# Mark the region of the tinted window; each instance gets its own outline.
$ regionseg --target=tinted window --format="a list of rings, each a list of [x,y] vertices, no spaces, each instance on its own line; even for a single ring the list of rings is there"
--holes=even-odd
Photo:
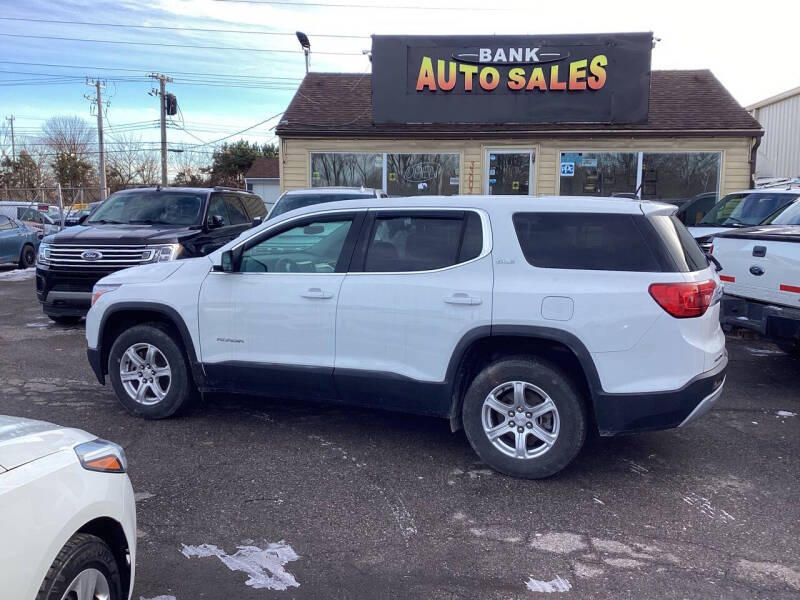
[[[657,232],[663,243],[664,251],[668,254],[673,266],[672,271],[685,272],[690,272],[705,269],[708,265],[708,260],[694,238],[676,216],[659,215],[647,217]]]
[[[238,197],[234,196],[225,196],[225,202],[230,220],[230,224],[233,225],[249,224],[250,220],[247,215]]]
[[[784,193],[755,192],[751,193],[730,194],[717,203],[701,221],[698,225],[717,226],[743,227],[761,224],[766,218],[798,197],[800,194],[796,195]]]
[[[220,195],[213,195],[209,203],[208,214],[207,220],[210,225],[214,216],[220,216],[223,220],[223,226],[230,225],[230,220],[226,205],[222,196]]]
[[[238,197],[242,204],[251,221],[257,217],[265,217],[267,213],[267,210],[265,205],[261,198],[255,195],[240,195]]]
[[[92,215],[86,222],[91,223],[156,224],[183,226],[193,225],[198,223],[203,205],[203,196],[199,194],[165,191],[136,191],[116,194],[109,197]]]
[[[476,215],[472,218],[463,219],[460,215],[456,217],[398,216],[380,217],[376,219],[366,255],[365,272],[400,272],[423,271],[447,267],[479,256],[482,245],[480,218]],[[480,244],[476,241],[480,237]]]
[[[648,224],[643,216],[619,214],[573,213],[516,213],[513,218],[518,239],[527,262],[534,266],[548,268],[627,271],[663,271],[662,264],[647,242],[646,233]]]
[[[780,210],[774,214],[768,219],[764,221],[764,224],[785,225],[800,225],[800,202],[793,202],[790,206],[786,207],[782,210]]]
[[[284,195],[277,203],[269,215],[270,219],[274,218],[289,211],[317,204],[351,199],[368,198],[375,198],[374,194],[359,192],[344,192],[340,193],[334,193],[320,194],[316,193]]]
[[[334,272],[352,222],[350,219],[343,220],[312,222],[285,230],[257,243],[244,251],[241,268],[242,272],[273,272],[330,273]]]

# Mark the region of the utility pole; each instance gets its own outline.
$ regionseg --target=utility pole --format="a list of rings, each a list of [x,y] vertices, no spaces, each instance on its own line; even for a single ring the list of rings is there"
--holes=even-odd
[[[12,161],[16,161],[15,149],[15,145],[14,124],[15,116],[12,114],[11,116],[6,118],[10,123],[11,140],[12,150]]]
[[[106,176],[104,146],[103,121],[103,108],[101,91],[106,85],[100,80],[89,81],[87,78],[86,84],[96,88],[96,97],[84,96],[89,100],[95,104],[97,108],[98,133],[99,151],[99,173],[100,195],[100,201],[106,200]]]
[[[153,73],[148,76],[159,81],[160,87],[159,91],[153,90],[152,95],[158,94],[160,101],[160,109],[161,145],[161,186],[168,186],[167,159],[166,109],[166,92],[165,85],[173,79],[163,74]]]

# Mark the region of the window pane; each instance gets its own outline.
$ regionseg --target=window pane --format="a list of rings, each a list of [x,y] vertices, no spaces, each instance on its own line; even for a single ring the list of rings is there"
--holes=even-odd
[[[223,226],[229,225],[230,221],[225,203],[223,197],[220,195],[215,195],[211,197],[208,210],[208,222],[211,223],[214,216],[220,216],[223,220]]]
[[[330,273],[334,272],[352,222],[351,220],[316,222],[292,228],[277,234],[244,251],[241,270],[245,272],[279,272]]]
[[[459,170],[460,156],[457,152],[447,154],[387,154],[387,191],[390,196],[444,195],[454,195],[459,193]]]
[[[311,168],[312,172],[311,183],[312,187],[331,186],[366,187],[382,189],[382,154],[366,153],[311,153]]]
[[[654,199],[675,202],[685,201],[701,193],[718,191],[718,182],[721,153],[701,153],[643,153],[641,198],[645,199]]]
[[[707,268],[708,261],[696,241],[682,223],[675,216],[657,215],[648,218],[661,238],[665,250],[669,256],[675,271],[680,272],[692,272]]]
[[[447,267],[456,263],[462,228],[462,219],[458,218],[453,219],[418,217],[401,217],[377,218],[373,237],[367,250],[365,272],[396,272],[423,271]]]
[[[519,242],[526,260],[532,265],[546,268],[659,272],[664,270],[647,242],[643,226],[644,216],[617,214],[551,213],[516,213],[513,219]]]
[[[531,164],[531,156],[528,152],[513,153],[505,152],[501,153],[489,152],[488,192],[491,195],[529,195],[530,170]]]
[[[232,196],[227,196],[225,199],[225,203],[228,210],[231,225],[249,224],[250,221],[239,200],[238,197]]]
[[[481,220],[478,214],[473,212],[468,212],[466,218],[467,222],[461,247],[461,251],[459,257],[459,262],[465,262],[473,259],[479,256],[483,247],[483,236]]]
[[[5,230],[12,229],[14,226],[13,222],[7,217],[0,215],[0,230]]]
[[[638,153],[616,153],[562,152],[560,158],[561,171],[559,195],[584,196],[609,196],[620,193],[632,194],[636,192]]]

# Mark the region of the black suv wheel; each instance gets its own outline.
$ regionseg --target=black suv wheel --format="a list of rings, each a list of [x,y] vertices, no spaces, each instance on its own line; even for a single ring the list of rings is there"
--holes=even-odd
[[[169,417],[178,411],[193,396],[194,388],[184,350],[174,334],[166,327],[158,323],[150,323],[131,327],[118,336],[109,352],[108,373],[118,400],[131,415],[148,419],[159,419]]]
[[[521,356],[505,358],[490,364],[475,377],[465,395],[462,413],[465,432],[473,448],[480,457],[496,470],[512,476],[533,479],[548,477],[560,471],[575,458],[584,443],[587,429],[586,409],[574,384],[554,365],[535,357]]]

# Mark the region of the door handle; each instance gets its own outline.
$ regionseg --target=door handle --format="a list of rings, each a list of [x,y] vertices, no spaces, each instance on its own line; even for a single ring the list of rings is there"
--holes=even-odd
[[[451,304],[468,305],[478,305],[482,303],[482,300],[479,298],[470,296],[465,293],[454,293],[454,294],[444,299],[445,303]]]
[[[305,292],[300,295],[305,298],[316,299],[328,299],[333,297],[332,293],[322,291],[320,288],[310,288]]]

